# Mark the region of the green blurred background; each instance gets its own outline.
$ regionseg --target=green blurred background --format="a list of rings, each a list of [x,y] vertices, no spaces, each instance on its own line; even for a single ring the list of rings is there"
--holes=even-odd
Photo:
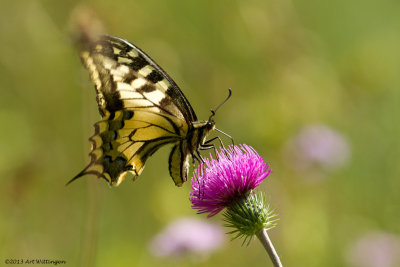
[[[170,222],[182,216],[196,216],[188,200],[189,182],[182,188],[175,187],[168,174],[167,159],[170,147],[163,148],[148,161],[144,171],[136,182],[124,181],[119,187],[110,189],[105,182],[88,177],[65,187],[65,183],[87,165],[93,123],[99,120],[93,87],[79,59],[71,38],[71,15],[76,7],[83,4],[92,9],[103,22],[109,33],[131,41],[143,49],[173,77],[192,104],[199,118],[207,119],[210,112],[226,95],[229,87],[233,89],[233,96],[218,112],[216,119],[218,128],[232,135],[237,143],[249,144],[268,160],[274,172],[261,186],[280,216],[279,225],[269,232],[285,266],[358,266],[351,259],[351,248],[361,237],[372,232],[385,233],[398,240],[400,233],[399,125],[398,121],[400,92],[400,2],[393,0],[314,1],[284,0],[217,1],[181,1],[175,0],[153,1],[54,1],[56,0],[2,1],[0,11],[0,119],[2,126],[0,133],[0,266],[5,259],[36,258],[67,260],[66,266],[250,266],[270,266],[264,250],[256,240],[247,247],[241,247],[241,241],[226,242],[222,248],[199,262],[189,256],[181,259],[157,259],[148,250],[149,241]],[[299,168],[284,156],[285,148],[306,125],[325,125],[347,140],[351,156],[339,167],[327,170],[319,167]],[[221,217],[217,215],[211,222],[222,224]]]

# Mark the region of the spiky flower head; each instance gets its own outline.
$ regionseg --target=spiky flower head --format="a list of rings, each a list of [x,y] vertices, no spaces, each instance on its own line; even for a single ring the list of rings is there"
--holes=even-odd
[[[233,229],[228,233],[233,235],[233,239],[240,237],[244,237],[243,244],[248,240],[247,245],[256,236],[263,245],[275,266],[282,266],[279,257],[274,248],[268,236],[267,231],[276,225],[276,221],[275,216],[266,201],[264,196],[261,192],[257,194],[253,191],[271,172],[268,164],[252,147],[244,145],[225,147],[216,152],[216,159],[211,158],[206,160],[194,171],[194,176],[191,181],[192,191],[190,194],[190,200],[192,204],[192,208],[197,210],[197,213],[208,213],[208,217],[212,217],[224,209],[223,218],[225,222],[225,226]]]
[[[225,208],[230,206],[242,199],[245,199],[251,192],[255,188],[269,175],[271,171],[268,164],[252,147],[245,145],[231,146],[227,148],[221,148],[217,153],[217,159],[210,158],[205,160],[204,164],[200,164],[198,168],[194,171],[194,176],[191,181],[192,191],[190,194],[190,200],[192,203],[192,208],[198,210],[198,213],[208,213],[208,217],[212,217]]]

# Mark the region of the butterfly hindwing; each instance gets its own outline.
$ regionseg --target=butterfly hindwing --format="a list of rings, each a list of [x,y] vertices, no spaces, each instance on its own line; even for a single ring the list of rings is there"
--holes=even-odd
[[[120,175],[130,170],[136,176],[140,175],[143,169],[146,159],[158,149],[162,145],[173,142],[180,139],[172,126],[169,118],[163,119],[164,117],[152,113],[141,111],[124,110],[113,113],[109,113],[100,121],[95,124],[95,134],[89,139],[92,143],[92,150],[90,154],[91,160],[87,168],[82,175],[90,173],[94,174],[107,180],[113,185],[118,185],[125,177]]]

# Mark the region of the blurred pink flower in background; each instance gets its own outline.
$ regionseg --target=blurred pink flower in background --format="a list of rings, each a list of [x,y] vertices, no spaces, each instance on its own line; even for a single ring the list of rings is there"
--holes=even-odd
[[[287,165],[292,166],[297,170],[308,170],[316,167],[325,170],[331,170],[339,168],[345,165],[349,160],[351,152],[350,146],[346,138],[341,134],[328,126],[322,125],[309,125],[300,130],[300,132],[287,142],[283,149],[284,160],[289,164]]]
[[[207,256],[212,252],[218,249],[222,245],[225,240],[225,236],[223,230],[220,226],[201,219],[187,217],[176,220],[169,225],[160,233],[154,237],[150,244],[150,250],[152,254],[158,257],[171,257],[175,258],[193,255],[194,254],[202,256]]]
[[[388,233],[382,232],[371,232],[358,240],[351,246],[347,252],[347,260],[350,265],[356,267],[396,267],[400,266],[400,241],[399,237]]]

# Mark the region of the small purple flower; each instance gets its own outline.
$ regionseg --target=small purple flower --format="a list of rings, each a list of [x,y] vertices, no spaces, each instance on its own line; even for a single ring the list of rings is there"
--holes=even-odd
[[[240,145],[220,149],[217,153],[217,159],[205,159],[205,165],[201,164],[194,173],[194,176],[191,181],[192,190],[190,200],[192,203],[192,208],[198,210],[198,213],[209,213],[208,217],[212,217],[236,201],[247,197],[251,191],[261,183],[271,172],[268,165],[263,158],[259,156],[255,150],[251,147],[246,145]]]
[[[203,220],[192,218],[183,218],[173,222],[161,233],[154,237],[150,244],[150,249],[153,254],[158,257],[179,257],[186,256],[189,254],[195,254],[203,256],[207,256],[207,255],[221,246],[224,241],[224,234],[221,227]]]
[[[328,170],[340,168],[348,162],[350,155],[350,147],[346,138],[338,132],[325,125],[310,125],[305,127],[294,137],[286,144],[284,151],[284,155],[289,164],[297,169],[304,169],[306,170],[314,166],[318,166],[325,170]]]
[[[347,258],[350,266],[361,267],[389,267],[400,266],[400,240],[398,236],[391,234],[383,232],[372,232],[362,237],[353,244],[348,251]]]

